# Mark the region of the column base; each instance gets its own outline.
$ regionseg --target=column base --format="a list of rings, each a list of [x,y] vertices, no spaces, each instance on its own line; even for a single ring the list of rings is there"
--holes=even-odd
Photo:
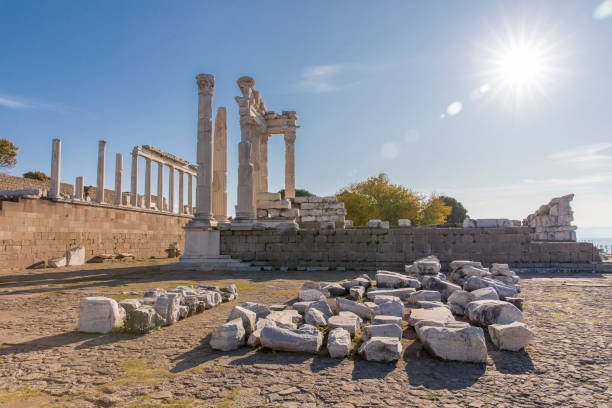
[[[217,223],[214,219],[210,218],[199,218],[196,216],[190,221],[184,227],[185,230],[192,229],[210,229],[216,226],[218,224]]]
[[[230,229],[235,230],[250,230],[255,229],[261,226],[261,224],[254,218],[235,218],[237,219],[233,219],[230,225]]]
[[[197,229],[192,227],[190,228],[185,228],[185,248],[184,255],[180,258],[180,262],[200,262],[209,259],[218,259],[223,257],[220,254],[220,233],[218,230],[206,229]]]

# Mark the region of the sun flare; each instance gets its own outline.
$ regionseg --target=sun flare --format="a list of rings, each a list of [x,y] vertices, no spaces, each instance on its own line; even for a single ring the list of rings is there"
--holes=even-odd
[[[516,47],[508,51],[499,61],[499,68],[500,78],[503,82],[516,87],[530,86],[543,80],[544,68],[543,54],[533,47]]]

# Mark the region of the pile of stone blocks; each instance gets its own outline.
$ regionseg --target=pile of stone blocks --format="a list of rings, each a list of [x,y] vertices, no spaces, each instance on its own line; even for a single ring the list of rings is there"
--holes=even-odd
[[[130,333],[145,334],[161,326],[171,325],[182,319],[211,308],[223,302],[234,300],[238,296],[237,287],[233,284],[225,288],[202,286],[195,288],[191,286],[179,286],[171,290],[160,288],[155,288],[145,292],[143,298],[126,299],[118,302],[113,299],[104,297],[91,297],[83,298],[79,305],[79,312],[78,331],[92,333],[107,333],[116,329],[122,329]]]
[[[534,335],[524,322],[522,299],[508,296],[519,292],[518,277],[506,264],[495,264],[489,269],[474,261],[454,261],[451,265],[453,282],[446,279],[437,256],[428,256],[405,266],[405,273],[378,270],[373,283],[366,273],[341,282],[307,282],[302,285],[296,302],[289,308],[285,305],[267,305],[247,302],[235,307],[224,325],[215,329],[211,337],[211,347],[222,351],[234,350],[244,345],[269,348],[273,350],[317,354],[327,352],[331,358],[343,358],[355,352],[367,361],[392,362],[401,358],[402,348],[401,340],[406,324],[412,326],[425,349],[432,355],[441,359],[465,362],[486,363],[487,349],[485,334],[486,329],[494,345],[501,350],[518,351],[530,342]],[[481,289],[474,278],[484,280]],[[456,320],[455,316],[462,316],[462,320]]]
[[[547,204],[541,206],[535,213],[531,214],[523,221],[523,225],[527,226],[531,228],[531,239],[539,241],[576,241],[576,231],[577,227],[570,225],[574,218],[570,203],[574,199],[574,194],[570,194],[565,196],[554,198]]]
[[[323,197],[311,196],[313,197],[296,197],[292,199],[293,206],[299,210],[298,222],[301,228],[314,229],[327,228],[332,222],[336,228],[341,229],[345,227],[345,222],[346,210],[343,203],[338,201],[335,196]]]
[[[282,223],[295,223],[301,212],[296,208],[292,208],[292,204],[290,200],[281,198],[281,194],[279,193],[261,192],[263,193],[257,193],[257,199],[256,203],[257,211],[257,221],[269,227],[274,227]]]
[[[512,220],[504,218],[494,219],[477,219],[465,218],[463,222],[463,228],[493,228],[516,227],[521,227],[521,220]]]

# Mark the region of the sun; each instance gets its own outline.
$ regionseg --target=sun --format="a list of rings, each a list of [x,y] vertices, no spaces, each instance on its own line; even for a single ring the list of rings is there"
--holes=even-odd
[[[548,91],[551,84],[558,80],[559,67],[560,63],[559,42],[551,41],[551,35],[541,35],[534,31],[529,33],[522,29],[519,33],[507,29],[504,36],[493,35],[495,42],[492,46],[484,47],[485,54],[483,68],[480,76],[484,77],[494,96],[503,96],[514,101],[517,107],[528,99],[536,101],[538,96],[549,98]]]

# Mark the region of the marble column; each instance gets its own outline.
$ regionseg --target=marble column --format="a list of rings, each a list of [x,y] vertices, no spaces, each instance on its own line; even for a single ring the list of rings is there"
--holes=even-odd
[[[215,120],[214,145],[213,186],[213,199],[212,204],[214,219],[219,223],[225,223],[228,221],[227,216],[227,130],[226,107],[219,107],[217,113]]]
[[[231,226],[252,226],[256,221],[255,217],[254,196],[254,182],[253,165],[251,161],[251,144],[247,141],[243,141],[239,143],[239,160],[238,177],[237,200],[236,216]]]
[[[151,209],[151,193],[152,171],[152,164],[150,158],[146,158],[145,175],[145,185],[144,206],[147,210]]]
[[[184,214],[184,172],[180,170],[178,171],[179,179],[179,190],[178,209],[178,213],[180,214]]]
[[[260,184],[260,159],[261,133],[257,127],[254,124],[251,133],[250,131],[251,137],[250,144],[251,142],[251,162],[253,165],[253,180],[254,196],[257,197],[257,193],[262,192]],[[255,203],[255,212],[256,210],[256,200]]]
[[[157,207],[158,211],[163,211],[163,164],[162,162],[158,162],[158,170],[157,191]]]
[[[122,183],[123,163],[123,159],[122,154],[118,153],[116,155],[115,182],[115,193],[114,204],[118,206],[122,204]]]
[[[79,200],[83,200],[84,198],[84,176],[80,176],[75,178],[75,198]]]
[[[294,130],[284,134],[285,146],[285,198],[295,198],[295,146],[296,134]]]
[[[131,183],[130,199],[131,206],[138,207],[138,155],[137,150],[135,147],[132,153]]]
[[[104,202],[104,193],[105,171],[105,163],[106,141],[100,140],[98,148],[98,158],[97,179],[96,200],[99,204]]]
[[[212,212],[212,187],[213,153],[212,104],[215,83],[214,76],[209,74],[199,74],[196,78],[198,89],[198,111],[197,134],[197,165],[198,163],[196,194],[196,207],[194,217],[185,227],[187,229],[205,229],[210,228],[216,225]]]
[[[173,165],[169,165],[169,185],[168,206],[168,211],[171,213],[175,212],[174,211],[174,173],[175,169]]]
[[[53,139],[52,144],[52,150],[51,173],[51,182],[49,194],[49,198],[56,199],[60,198],[60,190],[61,156],[61,139]]]
[[[260,168],[259,172],[260,178],[260,185],[261,192],[268,192],[268,145],[269,135],[265,132],[261,134],[260,143]]]
[[[192,215],[193,213],[193,177],[190,173],[188,179],[188,214]]]

